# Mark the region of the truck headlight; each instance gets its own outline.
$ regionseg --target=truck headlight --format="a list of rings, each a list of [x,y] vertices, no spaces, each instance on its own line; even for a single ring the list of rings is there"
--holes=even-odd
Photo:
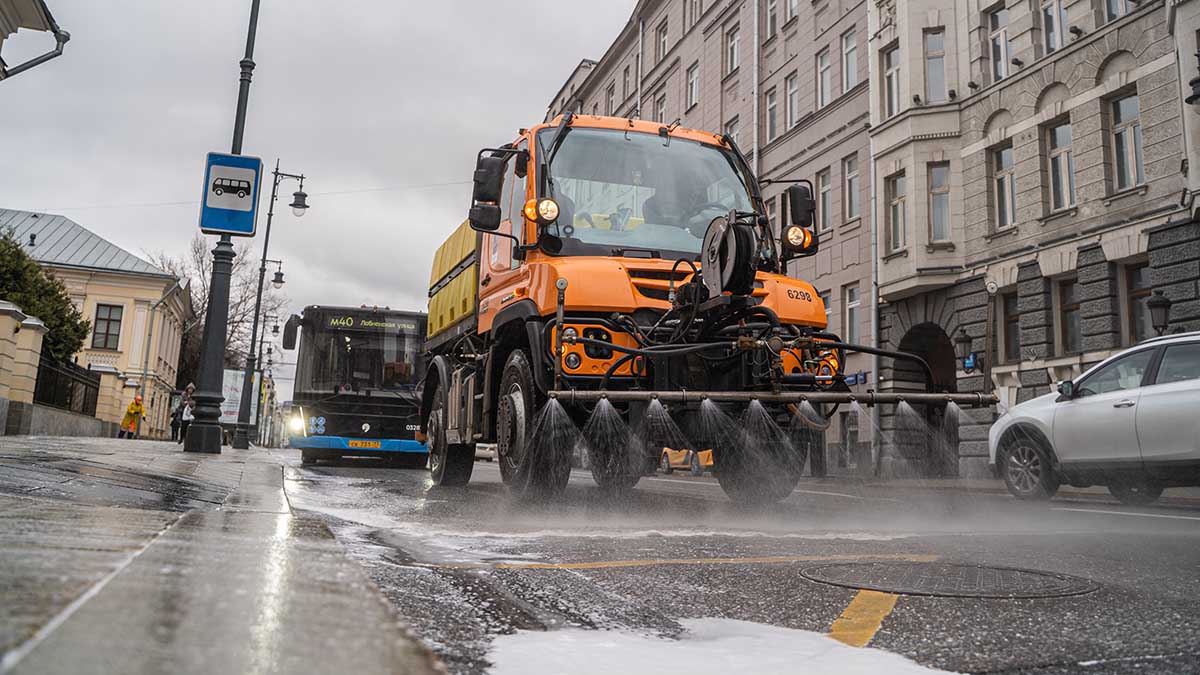
[[[787,228],[785,236],[788,245],[795,250],[803,250],[809,248],[813,239],[811,231],[803,227],[794,225]]]
[[[531,199],[526,202],[523,211],[526,219],[544,224],[552,223],[556,221],[560,213],[559,205],[552,199],[547,198],[542,200]]]
[[[581,364],[581,357],[576,353],[572,352],[567,354],[564,359],[566,367],[573,370],[578,368]]]

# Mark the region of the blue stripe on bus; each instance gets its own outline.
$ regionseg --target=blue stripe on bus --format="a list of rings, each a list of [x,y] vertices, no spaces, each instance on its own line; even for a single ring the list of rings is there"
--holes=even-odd
[[[392,439],[367,439],[330,436],[315,436],[303,437],[291,436],[290,441],[290,447],[301,449],[308,449],[368,451],[418,453],[428,453],[425,443],[414,440]],[[379,448],[351,448],[349,444],[351,440],[377,441],[381,444]]]

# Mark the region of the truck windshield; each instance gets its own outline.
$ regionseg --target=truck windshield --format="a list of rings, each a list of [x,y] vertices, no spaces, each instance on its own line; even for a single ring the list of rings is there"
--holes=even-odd
[[[306,312],[297,363],[296,388],[297,392],[362,393],[370,391],[401,391],[415,389],[423,372],[422,363],[423,325],[412,316],[368,315],[345,313],[318,313],[311,316]]]
[[[649,251],[665,257],[692,257],[700,252],[705,232],[711,220],[732,210],[754,211],[744,172],[737,169],[734,154],[716,146],[678,138],[665,139],[653,134],[573,127],[554,155],[550,171],[554,183],[549,195],[560,204],[560,217],[547,231],[563,239],[563,255],[613,255],[615,251]],[[539,144],[544,153],[554,136],[555,129],[539,131]]]

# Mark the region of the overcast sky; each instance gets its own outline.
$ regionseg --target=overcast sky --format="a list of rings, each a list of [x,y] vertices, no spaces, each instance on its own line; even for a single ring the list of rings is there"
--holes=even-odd
[[[479,148],[510,141],[518,128],[540,122],[550,100],[581,58],[599,58],[630,15],[635,0],[467,0],[412,2],[389,0],[262,0],[244,151],[290,173],[304,173],[311,210],[299,220],[286,207],[295,183],[281,186],[269,257],[283,259],[292,311],[309,304],[374,304],[425,310],[431,252],[465,215],[475,154]],[[158,251],[181,255],[196,229],[205,153],[229,151],[250,0],[146,1],[46,0],[56,20],[72,37],[61,57],[0,84],[0,207],[64,214],[131,252]],[[54,43],[50,36],[23,31],[4,43],[4,59],[12,65]]]

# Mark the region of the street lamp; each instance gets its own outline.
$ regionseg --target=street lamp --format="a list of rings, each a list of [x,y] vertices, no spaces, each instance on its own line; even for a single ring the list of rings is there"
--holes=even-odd
[[[970,374],[974,372],[975,368],[982,365],[983,357],[975,354],[972,349],[973,338],[966,332],[965,328],[960,327],[959,331],[954,338],[956,353],[962,364],[965,373]]]
[[[293,194],[294,199],[290,205],[292,209],[293,213],[296,217],[302,217],[308,208],[306,201],[307,195],[303,190],[303,178],[301,178],[301,188]]]
[[[249,395],[253,387],[255,367],[261,359],[261,342],[259,336],[259,321],[264,281],[268,262],[276,263],[278,267],[271,284],[276,288],[283,286],[282,262],[267,258],[275,202],[278,197],[278,190],[282,180],[291,179],[299,181],[300,188],[294,195],[292,206],[294,215],[301,216],[308,207],[306,201],[307,196],[303,191],[304,174],[289,174],[279,170],[279,159],[272,173],[273,183],[266,226],[250,340],[242,388],[238,419],[232,446],[239,449],[248,449],[250,442],[250,419],[252,412],[252,403]],[[255,345],[257,341],[260,352],[256,359]]]
[[[1163,291],[1157,289],[1147,303],[1151,316],[1152,328],[1156,331],[1157,335],[1162,336],[1166,331],[1169,325],[1169,317],[1172,301],[1164,295]]]

